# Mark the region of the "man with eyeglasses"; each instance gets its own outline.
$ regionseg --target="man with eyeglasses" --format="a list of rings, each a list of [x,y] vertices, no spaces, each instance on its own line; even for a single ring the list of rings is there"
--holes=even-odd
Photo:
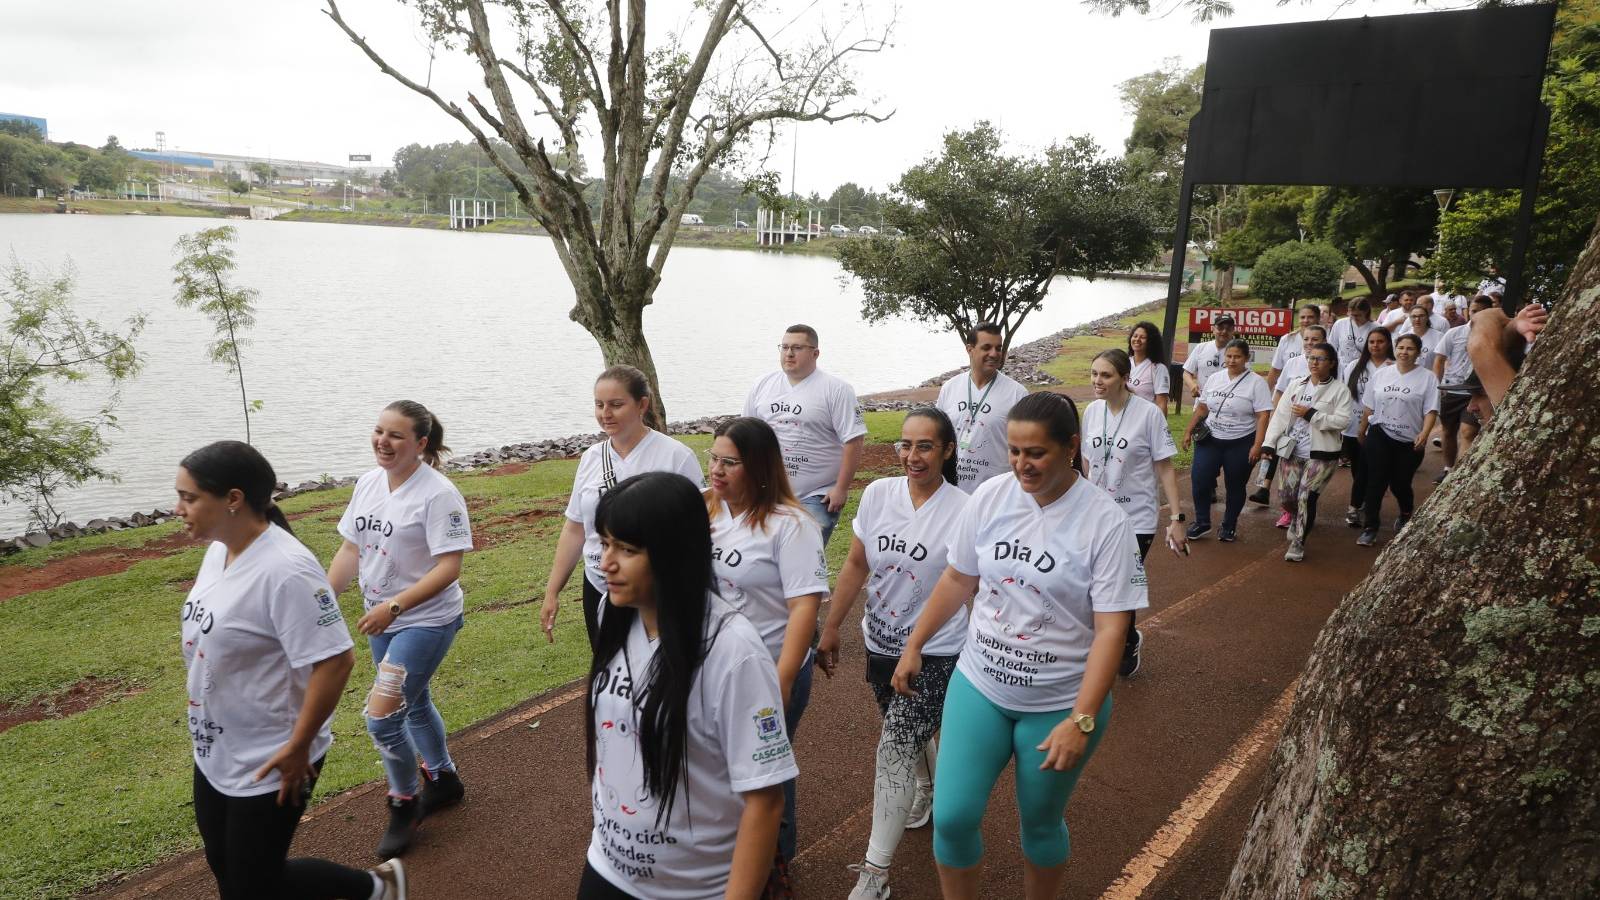
[[[1185,387],[1193,399],[1193,405],[1198,405],[1203,386],[1212,375],[1226,367],[1223,357],[1225,346],[1235,337],[1235,319],[1229,314],[1221,314],[1211,321],[1215,340],[1191,345],[1183,367]]]
[[[785,465],[794,493],[821,528],[825,547],[848,496],[849,487],[861,462],[866,429],[854,390],[849,384],[816,368],[820,353],[817,332],[809,325],[797,324],[787,328],[780,345],[780,370],[762,378],[751,390],[745,402],[744,414],[765,420],[775,431],[783,452]]]
[[[985,322],[976,326],[963,340],[969,359],[969,372],[949,378],[941,389],[935,405],[948,416],[957,431],[957,456],[958,488],[970,495],[984,480],[1010,471],[1006,433],[1007,415],[1014,404],[1029,394],[1028,389],[1001,371],[1006,354],[1000,325]]]

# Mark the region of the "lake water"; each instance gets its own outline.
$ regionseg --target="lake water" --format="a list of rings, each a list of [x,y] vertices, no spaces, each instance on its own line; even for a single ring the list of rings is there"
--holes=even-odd
[[[308,223],[236,221],[237,283],[259,289],[257,322],[243,355],[248,393],[265,406],[252,420],[253,438],[286,482],[359,473],[373,465],[366,436],[381,406],[401,397],[423,401],[445,422],[448,444],[462,451],[595,430],[589,390],[603,362],[593,339],[568,317],[572,291],[547,238]],[[212,327],[200,313],[173,305],[172,268],[178,236],[216,224],[208,220],[125,216],[0,215],[0,250],[33,267],[75,265],[78,311],[108,324],[143,310],[149,323],[137,346],[148,360],[142,374],[122,387],[121,424],[102,463],[122,477],[120,483],[91,483],[64,495],[58,505],[72,521],[170,506],[175,465],[186,452],[213,440],[245,437],[236,379],[204,355]],[[750,384],[777,365],[777,347],[785,325],[804,320],[821,333],[821,367],[851,382],[860,394],[906,387],[966,362],[957,338],[913,321],[868,325],[859,318],[861,295],[834,260],[820,257],[681,247],[673,250],[645,324],[673,420],[738,411]],[[1164,294],[1160,284],[1121,280],[1061,280],[1020,331],[1019,343],[1135,306]],[[91,385],[70,387],[54,394],[69,409],[91,411],[105,391]],[[14,504],[0,507],[0,537],[18,533],[28,517]]]

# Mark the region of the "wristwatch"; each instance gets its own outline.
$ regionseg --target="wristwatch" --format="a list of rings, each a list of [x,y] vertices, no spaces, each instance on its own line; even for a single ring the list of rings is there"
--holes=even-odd
[[[1095,727],[1095,719],[1093,715],[1082,713],[1071,715],[1071,720],[1078,728],[1082,733],[1087,734],[1092,733]]]
[[[1169,522],[1186,522],[1186,515],[1181,512],[1169,516]]]
[[[404,609],[397,601],[391,601],[388,605],[388,609],[392,617],[398,618],[403,613]]]

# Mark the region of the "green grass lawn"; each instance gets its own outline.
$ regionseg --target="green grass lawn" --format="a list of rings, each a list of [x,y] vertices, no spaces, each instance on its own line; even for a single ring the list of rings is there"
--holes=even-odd
[[[203,555],[203,547],[193,545],[165,556],[141,560],[122,571],[0,601],[0,630],[10,642],[0,672],[0,708],[53,697],[89,677],[119,685],[113,698],[77,715],[22,724],[0,734],[0,753],[11,762],[0,795],[0,898],[69,897],[111,877],[137,870],[199,845],[190,802],[191,745],[183,723],[185,674],[180,655],[178,611]],[[472,506],[477,551],[467,554],[463,574],[468,622],[434,680],[434,693],[451,731],[478,722],[580,676],[588,664],[576,572],[565,594],[554,646],[546,643],[535,621],[577,460],[543,461],[516,475],[472,474],[452,477]],[[362,710],[373,672],[366,639],[357,634],[357,665],[333,724],[336,739],[317,789],[318,799],[383,776],[379,757],[366,734]],[[299,495],[283,503],[299,537],[326,563],[341,543],[335,527],[351,492],[344,488]],[[171,524],[64,541],[7,558],[0,576],[76,553],[133,550],[173,537],[178,528]],[[903,412],[866,413],[870,443],[897,440]],[[859,492],[853,492],[828,553],[834,572],[843,564]],[[351,626],[361,614],[358,590],[339,598]],[[864,466],[862,480],[899,473],[898,465]],[[679,438],[698,453],[710,445],[710,435]]]

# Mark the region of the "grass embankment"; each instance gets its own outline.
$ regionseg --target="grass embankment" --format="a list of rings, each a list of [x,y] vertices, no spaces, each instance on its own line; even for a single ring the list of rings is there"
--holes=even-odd
[[[190,800],[190,741],[182,721],[185,677],[179,650],[178,612],[204,553],[200,546],[184,544],[113,574],[89,578],[0,601],[0,632],[8,636],[6,663],[0,670],[0,711],[63,699],[84,682],[116,686],[103,702],[70,716],[25,722],[0,733],[0,757],[10,761],[0,796],[0,898],[68,897],[94,884],[199,845]],[[575,459],[540,462],[517,474],[454,476],[471,509],[477,550],[466,557],[463,574],[468,622],[434,680],[434,693],[452,731],[478,722],[582,674],[588,664],[576,573],[566,593],[555,645],[547,645],[535,622],[576,464]],[[379,758],[367,736],[361,710],[373,673],[366,639],[356,633],[358,663],[333,724],[337,740],[317,788],[319,798],[383,776]],[[0,568],[0,583],[31,569],[88,552],[142,554],[175,541],[177,526],[168,525],[63,541],[12,556]],[[326,563],[340,544],[335,527],[351,492],[345,488],[300,495],[283,503],[299,537]],[[869,442],[898,440],[900,412],[868,413]],[[853,494],[829,554],[835,572],[842,563],[858,491]],[[362,613],[357,589],[339,598],[351,627]],[[679,438],[698,453],[710,445],[709,435]],[[862,480],[893,474],[893,470],[862,471]]]
[[[114,215],[151,215],[216,218],[227,216],[227,210],[223,208],[184,204],[176,201],[133,201],[96,199],[68,201],[67,208],[74,213],[84,213]],[[57,201],[53,199],[45,199],[10,197],[0,197],[0,213],[56,213]]]

